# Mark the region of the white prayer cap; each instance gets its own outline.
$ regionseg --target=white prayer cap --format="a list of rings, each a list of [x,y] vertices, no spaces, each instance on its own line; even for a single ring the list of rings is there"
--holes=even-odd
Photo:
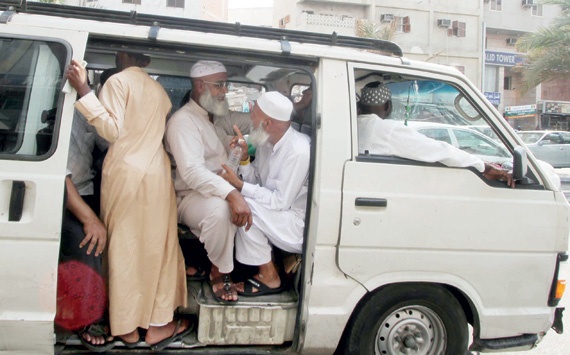
[[[276,91],[272,91],[263,93],[257,100],[257,104],[260,109],[267,115],[272,118],[276,120],[283,121],[289,121],[293,110],[293,105],[291,101],[286,97],[280,93]]]
[[[226,73],[227,71],[224,65],[217,61],[210,61],[202,60],[195,63],[192,67],[190,71],[190,78],[198,78],[215,74],[220,73]]]

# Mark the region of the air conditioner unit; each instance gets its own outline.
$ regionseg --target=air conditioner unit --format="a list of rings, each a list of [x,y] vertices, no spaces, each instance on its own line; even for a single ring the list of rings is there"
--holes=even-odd
[[[388,23],[393,21],[394,19],[394,15],[392,14],[381,14],[380,19],[381,22],[384,23]]]
[[[534,4],[534,0],[522,0],[522,6],[525,7],[532,7]]]
[[[512,46],[514,46],[516,44],[517,40],[516,38],[507,38],[506,40],[506,44]]]
[[[437,26],[439,27],[443,27],[447,28],[451,26],[451,20],[449,19],[438,19],[437,22]]]

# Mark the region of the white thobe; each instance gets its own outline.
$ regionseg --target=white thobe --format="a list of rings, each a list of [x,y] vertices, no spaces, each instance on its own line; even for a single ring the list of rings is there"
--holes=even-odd
[[[287,252],[302,253],[304,223],[307,199],[309,166],[310,162],[310,140],[308,136],[289,128],[280,140],[274,145],[268,142],[258,147],[254,163],[239,167],[239,171],[242,175],[244,182],[241,192],[250,206],[253,218],[253,225],[247,233],[244,228],[239,228],[236,238],[236,259],[245,265],[262,265],[268,263],[271,259],[271,244]]]
[[[225,198],[234,188],[217,174],[222,170],[221,165],[226,163],[227,159],[226,149],[218,137],[216,129],[209,119],[208,113],[194,101],[190,101],[174,113],[167,123],[165,142],[166,151],[171,155],[172,164],[175,165],[174,182],[178,206],[178,220],[189,227],[205,246],[210,261],[219,268],[221,273],[230,273],[233,269],[233,260],[234,238],[237,227],[231,223],[231,215],[228,203]]]
[[[364,154],[366,150],[370,154],[393,156],[405,158],[425,162],[438,162],[450,167],[473,167],[482,173],[486,167],[482,159],[463,151],[445,142],[435,140],[424,135],[407,126],[401,121],[397,121],[389,119],[382,119],[374,114],[368,114],[366,115],[359,115],[357,119],[358,127],[358,150],[360,154]]]

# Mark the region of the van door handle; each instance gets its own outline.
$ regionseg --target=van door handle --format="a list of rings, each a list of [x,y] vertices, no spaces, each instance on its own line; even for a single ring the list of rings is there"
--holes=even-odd
[[[22,216],[24,203],[25,191],[25,181],[13,181],[12,186],[9,209],[9,221],[20,221]]]
[[[387,207],[387,199],[373,198],[357,197],[355,200],[355,206],[372,207]]]

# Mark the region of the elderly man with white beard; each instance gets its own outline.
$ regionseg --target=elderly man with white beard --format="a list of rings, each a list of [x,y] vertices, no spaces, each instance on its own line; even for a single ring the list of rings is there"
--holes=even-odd
[[[254,225],[250,229],[238,228],[236,239],[236,259],[242,264],[260,267],[258,273],[253,277],[236,285],[239,294],[246,296],[257,296],[281,292],[283,288],[275,265],[272,259],[272,246],[291,253],[302,253],[304,223],[307,200],[308,181],[310,158],[310,138],[290,127],[290,122],[293,106],[290,100],[277,91],[262,94],[257,101],[251,116],[253,127],[249,137],[251,143],[257,147],[255,159],[251,165],[245,144],[241,139],[241,133],[237,129],[238,137],[233,140],[233,144],[240,144],[244,149],[239,168],[243,181],[230,169],[225,165],[222,177],[232,184],[245,198],[253,214]]]
[[[176,191],[179,222],[188,226],[204,245],[212,265],[210,273],[210,281],[214,295],[221,302],[236,302],[238,298],[235,286],[230,276],[234,266],[233,261],[234,240],[237,227],[243,227],[248,230],[252,223],[251,211],[241,194],[218,174],[222,171],[222,166],[227,160],[227,149],[221,140],[219,131],[214,124],[214,116],[225,116],[228,112],[228,105],[225,96],[227,92],[227,75],[225,67],[220,62],[210,61],[199,61],[191,68],[190,75],[193,84],[190,101],[173,114],[167,124],[165,139],[165,146],[172,159],[175,170],[174,182]],[[187,270],[187,276],[198,276],[199,270],[190,266]]]

